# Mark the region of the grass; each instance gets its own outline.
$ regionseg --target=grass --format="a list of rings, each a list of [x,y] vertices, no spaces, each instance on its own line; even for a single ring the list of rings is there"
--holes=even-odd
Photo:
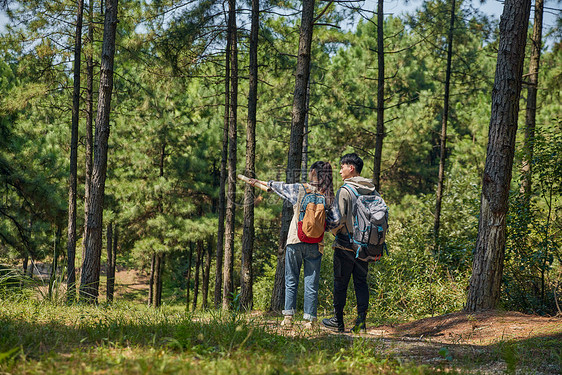
[[[317,332],[299,331],[290,336],[282,334],[277,327],[268,326],[264,318],[255,318],[242,314],[216,313],[186,314],[181,307],[167,306],[157,310],[125,302],[109,305],[89,306],[81,305],[69,306],[47,303],[11,300],[1,300],[0,309],[0,373],[17,374],[103,374],[108,373],[131,374],[206,374],[210,373],[219,374],[338,374],[361,373],[398,374],[431,374],[439,371],[426,366],[401,363],[398,359],[381,354],[379,341]]]

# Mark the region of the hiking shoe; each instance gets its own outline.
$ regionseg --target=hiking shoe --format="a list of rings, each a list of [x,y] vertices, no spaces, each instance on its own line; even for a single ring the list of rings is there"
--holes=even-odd
[[[291,315],[285,315],[283,321],[281,322],[281,326],[285,328],[291,328],[292,326],[293,321],[293,316]]]
[[[358,333],[361,331],[366,332],[366,317],[364,316],[358,316],[353,327],[351,328],[350,332],[354,333]]]
[[[308,330],[312,330],[317,328],[317,320],[315,319],[311,320],[307,320],[304,325],[304,329]]]
[[[344,324],[343,319],[339,319],[335,316],[330,318],[326,318],[322,320],[322,325],[327,328],[334,331],[340,332],[344,332]]]

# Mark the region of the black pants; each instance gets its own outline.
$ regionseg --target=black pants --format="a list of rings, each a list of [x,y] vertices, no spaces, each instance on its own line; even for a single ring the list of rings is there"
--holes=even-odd
[[[348,285],[352,275],[357,304],[357,312],[359,316],[365,315],[367,311],[369,302],[369,291],[367,281],[368,267],[368,263],[355,258],[355,252],[344,250],[338,248],[334,248],[334,308],[336,316],[343,316],[343,312],[346,302]]]

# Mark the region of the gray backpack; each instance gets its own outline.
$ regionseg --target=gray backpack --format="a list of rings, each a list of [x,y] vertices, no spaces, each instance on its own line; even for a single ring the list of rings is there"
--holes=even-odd
[[[354,187],[345,183],[343,187],[349,191],[352,198],[352,212],[353,231],[348,229],[350,240],[352,247],[356,252],[356,259],[368,262],[375,262],[381,259],[384,251],[388,252],[385,240],[388,227],[388,209],[386,204],[382,198],[378,193],[371,195],[360,195]]]

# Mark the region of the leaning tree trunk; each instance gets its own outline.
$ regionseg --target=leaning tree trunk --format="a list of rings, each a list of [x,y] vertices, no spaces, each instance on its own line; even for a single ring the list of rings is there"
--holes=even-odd
[[[376,190],[380,192],[380,179],[382,159],[382,154],[383,140],[385,135],[384,120],[384,84],[385,80],[384,49],[384,25],[383,0],[378,0],[377,13],[377,56],[378,60],[377,95],[377,124],[375,140],[375,149],[373,175],[373,180]]]
[[[228,141],[228,186],[226,208],[225,242],[223,272],[223,286],[222,303],[223,309],[229,309],[233,298],[234,289],[233,276],[234,252],[234,233],[236,180],[237,126],[237,102],[238,80],[237,43],[236,8],[236,0],[229,0],[228,35],[230,47],[230,85]]]
[[[300,171],[302,159],[302,149],[305,117],[307,112],[306,108],[307,88],[310,74],[311,48],[314,20],[314,12],[315,0],[304,0],[302,12],[297,63],[295,78],[295,84],[290,141],[286,174],[286,179],[287,183],[294,183],[300,180]],[[292,216],[292,206],[285,200],[282,215],[282,221],[277,258],[277,265],[272,293],[270,309],[273,311],[282,311],[284,304],[284,291],[285,248],[289,226]]]
[[[246,145],[246,162],[245,175],[255,179],[256,118],[257,106],[258,70],[257,56],[259,21],[259,0],[252,0],[250,44],[249,82],[248,113]],[[244,221],[242,243],[241,290],[240,302],[242,309],[251,310],[253,306],[253,274],[252,263],[255,231],[254,226],[254,189],[250,184],[246,184],[244,198]]]
[[[434,252],[436,253],[439,248],[439,238],[440,220],[442,201],[445,169],[446,149],[447,125],[449,113],[450,80],[451,76],[451,70],[453,43],[453,39],[455,12],[455,0],[452,0],[450,18],[450,25],[448,37],[448,46],[446,70],[443,113],[442,124],[440,138],[440,159],[438,177],[438,184],[436,194],[436,206],[434,218]]]
[[[79,118],[80,96],[80,75],[82,39],[83,0],[77,0],[77,13],[75,37],[73,83],[73,98],[71,128],[70,163],[69,190],[68,212],[67,245],[67,302],[74,302],[76,298],[76,273],[75,268],[76,236],[77,178],[78,128]]]
[[[478,234],[466,306],[467,311],[494,309],[499,301],[505,248],[506,219],[517,128],[517,124],[527,30],[531,4],[531,0],[506,0],[500,23],[500,37],[495,78],[492,94],[492,104],[486,162],[482,182],[482,192]]]
[[[109,123],[111,99],[113,86],[113,67],[114,63],[118,0],[106,0],[105,18],[99,93],[96,121],[95,146],[90,199],[88,204],[89,208],[85,238],[85,251],[81,277],[80,296],[82,300],[92,303],[97,302],[99,291],[99,271],[102,243],[102,230],[104,195],[107,166],[108,141],[110,129]]]
[[[544,0],[535,0],[535,9],[533,31],[531,39],[531,53],[529,67],[529,80],[527,90],[526,119],[523,152],[522,178],[521,191],[525,196],[524,202],[528,205],[532,184],[532,163],[536,122],[537,95],[538,87],[538,77],[541,53]]]

